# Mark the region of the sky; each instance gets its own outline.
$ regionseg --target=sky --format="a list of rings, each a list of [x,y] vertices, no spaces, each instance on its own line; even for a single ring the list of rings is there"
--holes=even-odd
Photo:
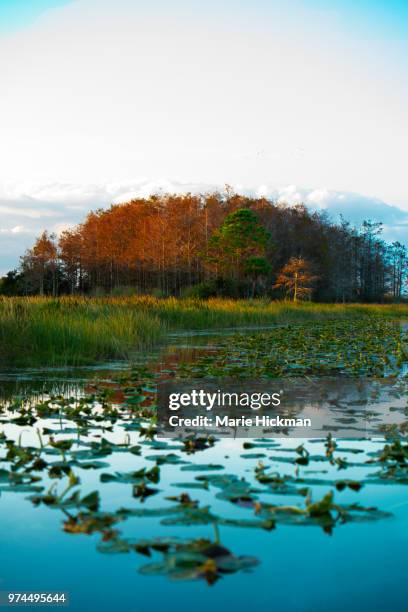
[[[408,242],[408,183],[405,179],[408,132],[408,1],[396,0],[133,0],[0,0],[0,274],[17,265],[19,257],[43,228],[59,231],[83,219],[89,209],[157,191],[204,191],[230,184],[238,191],[266,195],[292,204],[302,200],[312,209],[327,209],[335,218],[340,213],[356,224],[367,218],[385,222],[384,238]]]

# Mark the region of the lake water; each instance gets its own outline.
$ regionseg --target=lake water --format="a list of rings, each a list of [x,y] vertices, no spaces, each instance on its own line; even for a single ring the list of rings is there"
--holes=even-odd
[[[67,591],[70,595],[70,610],[117,610],[141,612],[223,610],[272,609],[278,612],[362,611],[397,612],[407,610],[408,592],[405,567],[408,547],[408,508],[407,483],[382,482],[375,476],[380,465],[364,463],[384,446],[384,440],[338,440],[333,457],[347,459],[347,467],[327,460],[325,442],[294,439],[254,442],[255,448],[243,448],[244,440],[221,439],[210,448],[187,455],[178,443],[168,441],[169,447],[155,448],[145,439],[143,445],[138,434],[119,422],[112,431],[92,430],[73,444],[72,451],[83,451],[90,440],[100,442],[101,436],[116,444],[141,445],[140,456],[123,449],[100,458],[106,466],[95,469],[75,468],[83,493],[99,490],[103,512],[115,514],[119,508],[159,509],[175,503],[165,498],[186,492],[203,507],[210,506],[213,514],[228,520],[218,526],[219,543],[234,555],[254,557],[260,562],[249,570],[225,573],[211,586],[204,580],[171,580],[165,575],[146,575],[140,567],[162,560],[162,553],[155,551],[150,558],[133,552],[119,554],[100,552],[101,533],[77,534],[64,532],[63,525],[72,511],[40,504],[36,507],[27,497],[31,494],[0,485],[0,591]],[[258,519],[252,501],[230,502],[216,481],[209,481],[208,488],[185,488],[184,483],[204,483],[196,477],[228,474],[243,478],[256,491],[252,496],[261,503],[288,506],[304,504],[304,498],[297,493],[274,491],[256,481],[255,469],[260,460],[267,464],[269,471],[316,482],[310,485],[313,501],[321,500],[339,480],[364,483],[358,492],[347,486],[335,492],[335,502],[343,506],[358,503],[365,507],[376,507],[388,515],[374,520],[337,522],[331,530],[324,530],[320,524],[278,522],[275,529],[236,526],[233,521]],[[109,380],[126,368],[126,364],[117,363],[93,368],[2,372],[0,380],[4,407],[16,396],[28,396],[36,406],[50,393],[79,396],[92,386],[93,377]],[[214,526],[210,524],[163,524],[163,517],[146,512],[144,516],[131,516],[117,525],[121,538],[133,541],[161,537],[215,540]],[[140,357],[140,362],[153,361],[164,370],[205,350],[216,351],[218,335],[196,334],[174,335],[166,345]],[[100,482],[101,474],[130,473],[156,464],[149,457],[174,454],[186,463],[164,463],[160,465],[160,481],[152,486],[160,491],[143,499],[132,496],[132,484],[112,481]],[[10,423],[6,412],[2,417],[0,431],[25,447],[38,446],[37,427],[44,426],[54,429],[71,427],[73,423],[53,417],[43,419],[34,425]],[[290,459],[300,456],[295,450],[302,442],[311,456],[307,465],[295,465]],[[223,466],[216,471],[190,470],[194,464]],[[55,482],[61,491],[62,482],[46,477],[43,484]],[[6,456],[5,440],[0,443],[0,456]],[[48,462],[58,461],[59,454],[45,456]],[[0,468],[10,469],[10,463],[2,461]],[[65,432],[60,439],[76,437]]]

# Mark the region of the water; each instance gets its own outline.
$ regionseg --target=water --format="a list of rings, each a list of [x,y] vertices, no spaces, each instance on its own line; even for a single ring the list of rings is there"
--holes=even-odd
[[[373,476],[379,465],[360,465],[383,446],[384,440],[340,440],[333,456],[346,458],[355,465],[343,470],[327,461],[312,460],[307,466],[299,466],[300,476],[324,481],[311,487],[315,502],[333,488],[332,480],[347,479],[365,482],[360,492],[348,488],[335,492],[335,502],[344,505],[358,502],[365,507],[375,506],[393,516],[371,521],[336,524],[330,536],[318,525],[279,524],[272,530],[219,525],[220,543],[234,554],[254,556],[261,562],[250,571],[226,574],[210,587],[204,580],[174,581],[165,576],[146,576],[139,572],[141,566],[162,559],[157,551],[149,558],[136,553],[106,554],[96,550],[102,539],[100,532],[89,535],[65,533],[62,528],[68,516],[60,508],[36,507],[27,498],[28,494],[2,490],[0,500],[0,590],[63,591],[70,592],[70,610],[177,611],[262,608],[285,612],[299,611],[314,612],[333,610],[406,611],[408,593],[405,579],[408,542],[408,501],[406,484],[379,484]],[[244,457],[252,453],[265,455],[262,459],[272,470],[295,477],[295,465],[278,460],[298,455],[291,451],[303,442],[313,456],[325,456],[324,441],[280,440],[266,447],[244,450],[242,440],[222,439],[211,448],[188,455],[177,449],[156,450],[143,443],[140,456],[127,452],[115,452],[99,459],[109,465],[100,469],[73,469],[81,480],[80,489],[84,494],[96,489],[100,491],[102,511],[113,514],[120,508],[163,508],[173,504],[165,498],[186,492],[202,506],[210,505],[213,513],[227,519],[257,519],[254,510],[217,497],[221,489],[210,485],[208,490],[177,488],[176,483],[200,482],[194,479],[201,474],[234,474],[245,478],[254,488],[265,489],[255,478],[254,470],[260,459]],[[108,380],[125,368],[125,364],[117,363],[91,369],[13,372],[3,373],[1,380],[3,397],[8,401],[17,394],[29,396],[36,405],[46,392],[80,396],[96,376]],[[160,482],[151,485],[161,490],[142,501],[132,497],[132,485],[115,482],[100,483],[101,473],[130,472],[156,465],[148,456],[170,452],[193,464],[218,464],[224,467],[215,473],[184,471],[185,465],[160,465]],[[161,517],[129,517],[117,525],[122,538],[142,539],[154,537],[215,538],[213,525],[163,525]],[[143,361],[154,361],[163,369],[202,350],[216,350],[217,337],[202,334],[173,336],[169,345],[143,356]],[[91,430],[72,450],[84,450],[83,442],[101,440],[100,435],[115,443],[122,443],[128,434],[130,445],[140,443],[138,432],[124,430],[121,424],[112,431]],[[17,440],[21,433],[24,446],[36,445],[39,441],[32,427],[3,423],[0,427],[10,439]],[[279,505],[299,505],[304,503],[302,496],[265,492],[257,496],[261,502]],[[57,429],[62,425],[59,419],[52,417],[39,423]],[[58,460],[58,455],[46,455],[49,462]],[[61,491],[63,481],[54,480]],[[0,444],[0,455],[4,457],[4,446]],[[64,420],[64,428],[74,425]],[[72,438],[72,434],[63,434],[61,438]]]

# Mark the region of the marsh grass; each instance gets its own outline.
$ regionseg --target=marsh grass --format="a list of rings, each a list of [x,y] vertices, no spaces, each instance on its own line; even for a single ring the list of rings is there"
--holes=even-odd
[[[408,305],[334,305],[307,303],[273,302],[266,300],[244,300],[212,299],[208,300],[167,298],[161,299],[150,296],[89,298],[80,297],[44,298],[0,298],[0,360],[3,366],[35,366],[76,365],[99,362],[109,359],[130,359],[137,350],[150,347],[162,340],[168,331],[252,327],[293,322],[316,321],[334,319],[356,319],[366,316],[398,318],[408,318]]]
[[[50,300],[27,299],[15,301],[3,301],[0,305],[0,362],[6,366],[61,365],[78,365],[102,361],[113,358],[130,359],[133,352],[152,345],[162,338],[166,329],[157,317],[119,305],[100,304]]]

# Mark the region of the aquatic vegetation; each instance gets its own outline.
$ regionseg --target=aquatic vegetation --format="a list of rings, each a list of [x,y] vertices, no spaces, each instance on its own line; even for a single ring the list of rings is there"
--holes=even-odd
[[[391,516],[390,512],[355,502],[343,504],[337,497],[347,491],[352,495],[361,495],[361,490],[374,484],[408,484],[408,445],[399,438],[386,442],[373,453],[342,445],[330,435],[321,443],[322,452],[313,452],[312,443],[302,442],[292,448],[282,447],[280,441],[259,439],[241,442],[247,460],[254,461],[254,469],[245,476],[226,472],[222,463],[196,461],[196,453],[206,453],[219,444],[215,438],[193,437],[178,441],[157,440],[154,417],[146,417],[146,411],[155,411],[154,376],[133,369],[107,388],[103,384],[95,386],[95,393],[77,398],[57,396],[32,403],[27,399],[3,405],[0,415],[3,431],[0,437],[0,461],[5,467],[0,468],[0,491],[4,493],[23,493],[35,507],[42,506],[62,513],[62,531],[72,535],[101,535],[97,550],[103,554],[136,553],[146,556],[160,554],[162,559],[138,567],[144,576],[164,576],[179,580],[203,580],[210,584],[235,572],[253,570],[260,561],[252,556],[237,555],[221,543],[222,529],[255,529],[273,533],[281,526],[319,528],[329,534],[346,523],[381,521]],[[132,538],[124,535],[121,523],[149,519],[166,528],[205,528],[213,532],[215,538]],[[107,509],[104,487],[127,487],[129,506]],[[161,486],[164,471],[171,469],[182,475],[190,473],[193,478],[189,483],[177,478],[172,484],[181,493],[169,496],[167,486]],[[109,470],[110,464],[106,459],[118,453],[126,455],[128,465],[139,465],[127,472]],[[86,490],[86,472],[95,471],[99,474],[99,490]],[[366,469],[365,479],[358,480],[346,474],[357,465]],[[5,433],[10,422],[21,432],[19,437],[10,437]],[[23,430],[28,426],[37,434],[25,445]],[[108,398],[117,398],[116,387],[122,390],[123,403],[112,402]],[[348,461],[346,455],[359,455],[359,462]],[[213,509],[213,503],[224,503],[222,511]],[[325,463],[329,470],[309,469]],[[188,491],[198,493],[201,499],[192,499]],[[320,472],[324,476],[316,477],[312,472]],[[281,495],[289,501],[282,504]],[[334,476],[340,469],[342,477]],[[132,402],[133,397],[144,400]],[[236,515],[237,510],[247,516]]]
[[[166,298],[160,299],[149,296],[90,298],[80,297],[42,298],[14,298],[0,297],[0,359],[6,366],[63,365],[74,365],[99,362],[110,359],[131,359],[138,350],[162,342],[169,331],[232,328],[276,325],[309,321],[313,322],[343,320],[359,321],[367,317],[377,320],[408,317],[408,307],[404,305],[365,305],[355,304],[343,305],[281,302],[261,299],[247,300],[236,300],[216,298],[207,300]]]
[[[238,572],[254,571],[261,560],[251,554],[251,543],[240,538],[243,529],[272,540],[281,529],[304,529],[320,535],[341,534],[345,524],[384,522],[392,516],[392,509],[365,499],[367,495],[378,495],[379,488],[408,485],[408,446],[401,433],[408,415],[400,400],[389,412],[398,412],[403,422],[398,429],[387,429],[387,438],[378,439],[374,446],[337,440],[330,434],[319,440],[297,440],[285,445],[282,440],[260,438],[233,442],[239,469],[224,466],[223,442],[211,436],[191,435],[184,439],[158,440],[156,417],[156,384],[163,372],[134,366],[105,382],[93,381],[88,390],[76,395],[22,396],[0,403],[0,495],[20,494],[31,507],[61,517],[61,531],[68,537],[94,536],[90,545],[103,555],[128,554],[143,576],[159,576],[177,580],[199,580],[211,585]],[[407,380],[399,375],[405,359],[405,334],[399,327],[380,318],[365,318],[354,321],[322,321],[314,325],[286,324],[267,331],[235,336],[233,342],[222,342],[218,353],[202,356],[166,372],[170,376],[230,372],[230,363],[239,377],[252,367],[259,375],[291,377],[294,370],[304,376],[336,373],[345,377],[391,375],[396,400],[407,396]],[[350,406],[342,401],[334,407],[339,419],[348,419]],[[355,398],[351,409],[357,413],[361,405]],[[153,557],[149,563],[137,562],[144,557]],[[120,503],[116,502],[115,491],[120,491]]]
[[[351,376],[380,377],[399,374],[403,365],[408,361],[408,336],[396,323],[367,317],[354,322],[346,321],[322,321],[313,325],[303,324],[291,324],[281,325],[267,331],[252,333],[238,334],[220,342],[217,351],[198,357],[195,361],[181,364],[179,370],[181,375],[191,377],[224,377],[267,378],[317,376]]]
[[[142,565],[139,571],[145,575],[163,575],[175,580],[187,580],[204,579],[210,586],[225,574],[230,574],[239,571],[248,571],[260,563],[256,558],[247,556],[236,556],[218,542],[204,539],[188,540],[181,540],[165,538],[156,539],[133,542],[118,539],[99,546],[98,551],[107,554],[129,552],[133,550],[141,554],[148,556],[157,551],[163,554],[163,561]]]

